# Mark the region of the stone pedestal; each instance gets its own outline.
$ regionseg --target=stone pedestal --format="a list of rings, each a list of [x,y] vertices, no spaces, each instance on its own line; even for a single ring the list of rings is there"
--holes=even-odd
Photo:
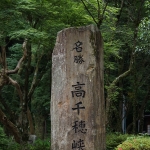
[[[101,35],[99,31],[94,25],[87,26],[78,28],[68,28],[63,30],[58,33],[55,47],[53,52],[52,61],[52,82],[51,105],[51,150],[105,150],[105,108],[104,104],[103,69],[103,50],[102,39]]]

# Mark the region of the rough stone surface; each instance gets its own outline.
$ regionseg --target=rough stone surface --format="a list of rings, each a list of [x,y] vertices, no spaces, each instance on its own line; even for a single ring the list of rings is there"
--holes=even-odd
[[[103,50],[102,39],[101,35],[99,31],[94,25],[87,26],[78,28],[68,28],[63,30],[58,33],[55,47],[53,52],[52,61],[52,82],[51,105],[51,150],[72,150],[70,149],[79,150],[105,150],[105,119],[103,81]],[[78,97],[74,95],[74,98],[71,91],[75,91],[75,87],[71,86],[78,83],[83,84],[81,90],[85,91],[85,97],[80,96]],[[81,128],[79,126],[76,134],[73,126],[75,125],[75,121],[81,122],[79,121],[85,121],[85,127]],[[84,61],[82,64],[74,62],[74,56],[81,55]],[[83,44],[79,46],[82,47],[82,52],[77,52],[74,48],[76,47],[75,43],[79,41]],[[75,108],[79,102],[83,102],[79,107],[85,107],[85,109],[80,109],[79,115],[76,109],[75,111],[71,108]],[[83,128],[83,132],[87,129],[86,133],[79,132],[78,130]],[[80,143],[80,139],[84,141]]]

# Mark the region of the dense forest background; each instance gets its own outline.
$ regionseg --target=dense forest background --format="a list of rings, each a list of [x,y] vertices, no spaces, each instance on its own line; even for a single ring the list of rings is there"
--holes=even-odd
[[[13,135],[16,142],[20,143],[28,140],[28,135],[34,134],[43,139],[50,136],[50,108],[51,86],[51,58],[58,30],[59,31],[68,27],[74,27],[94,24],[98,26],[102,34],[104,43],[104,72],[106,108],[106,118],[107,132],[120,132],[135,133],[143,131],[143,122],[145,113],[150,113],[150,51],[150,4],[149,0],[63,0],[1,0],[0,3],[0,122],[6,133],[9,137]],[[122,122],[126,123],[126,128],[122,129]]]

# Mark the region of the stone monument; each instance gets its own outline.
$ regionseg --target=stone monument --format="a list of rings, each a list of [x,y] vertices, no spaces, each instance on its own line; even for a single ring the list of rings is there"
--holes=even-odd
[[[97,27],[93,25],[86,26],[77,28],[68,28],[63,30],[58,33],[55,47],[52,56],[52,80],[51,103],[51,150],[105,150],[105,111],[104,92],[103,65],[103,49],[102,38],[100,32]]]

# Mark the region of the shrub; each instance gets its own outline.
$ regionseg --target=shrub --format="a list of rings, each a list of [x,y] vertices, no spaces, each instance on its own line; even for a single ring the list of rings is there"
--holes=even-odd
[[[23,149],[22,149],[20,144],[16,143],[16,142],[11,140],[10,138],[9,140],[10,142],[8,144],[6,149],[4,150],[25,150]]]
[[[106,135],[106,149],[109,150],[113,150],[120,144],[126,140],[129,136],[128,134],[122,134],[115,132],[117,133],[110,133]]]
[[[150,150],[150,137],[138,136],[134,137],[130,137],[125,141],[121,144],[117,146],[116,150]]]
[[[4,132],[3,128],[0,126],[0,150],[2,150],[6,149],[8,142],[7,137]]]
[[[29,149],[27,150],[50,150],[50,141],[49,143],[50,140],[49,139],[45,140],[41,140],[39,139],[37,140],[36,140],[34,144],[29,146]]]
[[[0,125],[0,150],[50,150],[50,139],[43,140],[39,139],[36,140],[34,144],[25,144],[21,145],[15,142],[13,138],[12,137],[10,138],[7,137],[4,132],[3,128]]]
[[[49,139],[45,140],[37,139],[39,140],[36,140],[34,144],[25,144],[21,145],[17,143],[14,141],[10,142],[10,143],[6,149],[4,150],[50,150],[50,144]]]

